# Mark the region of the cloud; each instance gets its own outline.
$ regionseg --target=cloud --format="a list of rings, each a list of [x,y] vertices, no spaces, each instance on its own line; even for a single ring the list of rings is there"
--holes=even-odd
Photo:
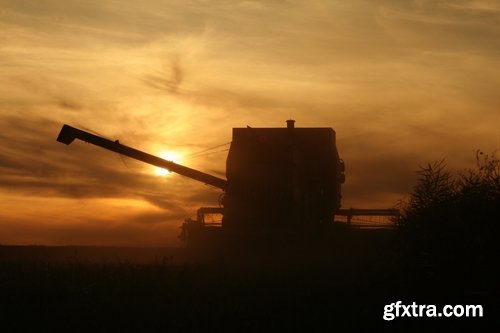
[[[183,188],[196,188],[194,181],[174,179],[167,180],[170,193],[166,193],[159,178],[144,172],[145,166],[130,159],[124,160],[114,153],[102,151],[97,147],[79,142],[75,142],[69,147],[54,141],[61,125],[54,121],[41,118],[24,119],[16,117],[2,117],[0,121],[1,127],[9,130],[0,134],[1,150],[2,159],[0,163],[1,172],[0,177],[0,186],[8,188],[14,192],[27,195],[70,198],[84,198],[125,197],[145,200],[161,208],[182,210],[182,203],[190,194],[184,194]]]
[[[109,214],[105,217],[88,216],[82,221],[78,222],[78,214],[66,214],[66,223],[61,223],[50,215],[40,214],[43,221],[21,216],[11,217],[0,224],[0,244],[61,245],[124,246],[166,246],[179,244],[178,235],[180,234],[179,223],[183,220],[178,220],[174,223],[160,223],[163,218],[161,214],[145,213],[134,216],[130,212],[126,214]],[[122,224],[115,222],[126,219]]]
[[[2,216],[31,225],[37,225],[27,211],[45,212],[43,201],[51,202],[53,211],[60,205],[72,207],[88,202],[103,208],[93,215],[68,215],[71,225],[59,234],[76,240],[78,227],[85,229],[83,218],[93,226],[81,234],[103,240],[113,234],[104,230],[100,239],[98,224],[118,219],[132,235],[134,229],[141,235],[163,234],[170,222],[178,226],[180,216],[192,216],[200,205],[217,205],[220,191],[180,176],[156,177],[149,166],[77,141],[68,147],[54,141],[63,123],[92,131],[154,154],[172,150],[182,155],[187,166],[223,176],[227,151],[192,157],[195,152],[231,141],[231,127],[282,127],[286,119],[295,118],[299,127],[333,127],[337,132],[337,146],[347,165],[347,182],[344,188],[345,206],[390,206],[408,192],[418,165],[445,157],[451,167],[459,169],[473,165],[472,149],[491,151],[500,146],[498,113],[500,77],[499,54],[499,5],[488,0],[392,1],[210,1],[129,1],[116,6],[107,1],[55,1],[31,2],[0,0],[0,158],[0,198],[16,197],[36,202],[16,207],[19,216]],[[50,222],[34,228],[52,241]]]
[[[146,213],[134,216],[130,219],[133,223],[144,224],[155,224],[169,222],[173,220],[182,221],[186,218],[186,216],[184,211],[173,212],[154,212]]]
[[[498,51],[499,45],[497,36],[500,31],[498,27],[500,20],[500,12],[496,3],[484,1],[443,0],[437,1],[420,0],[411,2],[389,1],[384,1],[378,9],[377,14],[377,22],[395,36],[407,36],[409,42],[416,42],[420,45],[439,50],[460,50],[468,52],[494,50]]]
[[[46,118],[31,117],[27,119],[11,116],[0,117],[0,125],[4,130],[0,135],[0,197],[24,198],[2,212],[3,228],[5,232],[2,242],[9,243],[7,235],[21,243],[26,239],[32,239],[31,243],[43,238],[51,244],[120,244],[165,245],[155,235],[149,244],[145,240],[147,233],[159,233],[165,236],[164,242],[178,243],[176,236],[180,223],[189,216],[194,216],[198,206],[217,204],[218,191],[188,179],[173,175],[169,179],[158,177],[146,172],[147,167],[130,159],[122,160],[118,155],[100,150],[94,146],[75,142],[69,147],[54,141],[62,124]],[[107,226],[112,222],[122,221],[114,228],[115,236],[123,236],[121,240],[113,240]],[[135,225],[162,225],[161,230],[136,230]],[[96,208],[95,212],[80,210],[78,202],[84,202]],[[16,221],[20,221],[18,227],[29,226],[30,232],[19,232],[14,227]],[[139,214],[133,202],[142,203],[137,207],[143,207]],[[38,212],[34,220],[29,212]],[[66,220],[67,226],[61,225],[62,220]],[[35,236],[37,231],[46,236]],[[47,204],[55,209],[47,210]]]
[[[173,94],[178,94],[181,85],[184,80],[185,73],[181,67],[180,61],[178,57],[174,57],[170,62],[169,70],[165,73],[160,72],[155,74],[146,75],[144,79],[145,83],[153,88]]]

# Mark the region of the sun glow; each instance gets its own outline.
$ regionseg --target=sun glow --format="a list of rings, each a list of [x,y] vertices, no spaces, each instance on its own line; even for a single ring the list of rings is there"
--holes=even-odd
[[[160,153],[159,152],[159,156],[164,159],[175,163],[180,163],[181,159],[179,154],[175,152],[169,151],[164,151]],[[172,172],[166,169],[158,167],[154,167],[154,174],[158,175],[159,176],[165,176],[171,174],[172,174]]]

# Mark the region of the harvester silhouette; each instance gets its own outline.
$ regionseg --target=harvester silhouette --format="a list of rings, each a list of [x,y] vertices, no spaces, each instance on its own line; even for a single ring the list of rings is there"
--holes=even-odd
[[[250,235],[275,235],[298,234],[302,235],[323,230],[333,223],[335,214],[346,215],[348,210],[341,210],[341,186],[345,180],[345,165],[339,155],[336,145],[336,132],[331,128],[296,128],[293,120],[287,120],[287,126],[282,128],[233,128],[232,139],[227,159],[226,172],[226,180],[152,155],[93,134],[67,125],[63,125],[57,140],[68,145],[78,139],[167,170],[215,187],[223,190],[223,197],[219,207],[204,207],[199,209],[196,220],[186,219],[182,227],[181,239],[187,242],[196,242],[212,234],[240,235],[244,238]],[[222,214],[222,221],[217,226],[206,222],[204,216],[208,214]]]

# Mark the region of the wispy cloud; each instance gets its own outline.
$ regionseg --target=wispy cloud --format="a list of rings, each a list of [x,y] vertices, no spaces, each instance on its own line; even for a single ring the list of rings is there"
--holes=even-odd
[[[224,172],[225,152],[193,158],[190,154],[231,140],[231,127],[283,126],[286,118],[295,117],[298,126],[332,127],[337,131],[338,147],[348,167],[344,206],[376,205],[389,206],[409,190],[419,164],[446,157],[451,167],[466,167],[474,148],[498,149],[500,58],[499,5],[494,1],[441,0],[437,1],[237,1],[129,1],[118,4],[112,1],[65,1],[47,0],[39,2],[0,0],[0,197],[17,199],[11,214],[1,213],[0,218],[19,221],[36,229],[42,242],[63,243],[87,237],[119,243],[112,234],[125,229],[131,244],[174,232],[183,216],[193,215],[197,206],[218,204],[219,191],[182,177],[156,177],[150,167],[79,142],[67,147],[54,141],[62,123],[86,129],[155,154],[172,149],[185,155],[184,164],[208,172]],[[62,220],[48,212],[44,199],[61,215],[56,206],[67,206],[68,228],[56,223],[35,221],[36,212],[47,219]],[[35,238],[35,231],[24,236],[3,224],[0,242],[16,239],[25,242]],[[91,202],[102,209],[94,214],[74,210],[81,202]],[[107,223],[117,219],[123,222],[112,231],[99,231],[103,214]],[[89,220],[88,230],[82,220]]]

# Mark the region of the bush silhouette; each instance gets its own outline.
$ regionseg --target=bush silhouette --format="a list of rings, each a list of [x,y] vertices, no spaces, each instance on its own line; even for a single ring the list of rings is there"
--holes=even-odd
[[[489,271],[497,260],[500,216],[500,162],[495,153],[487,154],[476,150],[476,168],[454,173],[447,170],[444,160],[428,164],[417,171],[419,177],[408,199],[401,203],[401,216],[396,222],[401,232],[404,256],[407,262],[420,270],[424,268],[432,270],[436,274],[449,274],[472,277],[485,276],[479,273]]]

